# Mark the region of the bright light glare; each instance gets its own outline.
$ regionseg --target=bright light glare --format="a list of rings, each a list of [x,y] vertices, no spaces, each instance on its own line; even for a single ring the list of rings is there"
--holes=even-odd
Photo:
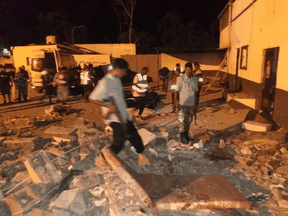
[[[199,82],[203,82],[205,80],[203,78],[199,78]]]
[[[3,53],[8,54],[9,53],[8,49],[4,48],[3,51]]]

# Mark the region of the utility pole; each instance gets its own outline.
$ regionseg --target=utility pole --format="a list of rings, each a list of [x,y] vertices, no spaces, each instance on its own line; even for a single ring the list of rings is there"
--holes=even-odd
[[[78,28],[82,28],[86,26],[82,25],[81,26],[77,26],[72,29],[72,44],[74,44],[74,29]]]

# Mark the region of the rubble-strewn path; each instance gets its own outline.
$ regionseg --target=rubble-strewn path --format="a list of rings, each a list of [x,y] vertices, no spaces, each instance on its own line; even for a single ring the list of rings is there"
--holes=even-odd
[[[68,103],[68,106],[49,106],[33,100],[26,104],[1,107],[0,143],[0,167],[1,171],[0,184],[1,188],[0,197],[0,215],[7,216],[12,214],[17,215],[65,215],[69,216],[90,215],[152,215],[150,209],[137,197],[132,189],[122,181],[112,169],[101,169],[95,166],[95,160],[99,155],[102,148],[111,142],[111,132],[104,132],[99,110],[92,104],[75,100]],[[204,216],[227,215],[239,216],[250,215],[267,215],[283,216],[287,215],[288,197],[287,185],[288,181],[288,156],[286,131],[279,131],[259,133],[246,131],[241,128],[241,124],[249,111],[244,109],[232,109],[220,99],[221,92],[203,95],[197,118],[197,125],[192,124],[190,133],[194,136],[194,143],[189,146],[180,145],[177,130],[178,123],[176,114],[169,113],[171,108],[169,95],[159,103],[156,111],[145,110],[146,120],[136,123],[145,145],[146,153],[152,162],[150,166],[138,166],[138,158],[128,141],[124,148],[118,156],[137,173],[179,177],[190,176],[197,176],[220,175],[228,179],[249,202],[252,208],[248,211],[238,209],[222,210],[161,211],[156,215],[200,215]],[[42,149],[48,158],[42,164],[39,154]],[[30,160],[31,168],[27,170],[27,160]],[[63,178],[58,181],[58,173]],[[170,190],[177,190],[176,186]]]

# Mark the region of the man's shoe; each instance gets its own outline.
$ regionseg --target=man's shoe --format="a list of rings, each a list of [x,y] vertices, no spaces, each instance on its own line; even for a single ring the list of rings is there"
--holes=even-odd
[[[186,130],[185,135],[186,138],[189,142],[193,140],[189,135],[189,132],[187,131]]]
[[[180,139],[181,143],[186,144],[190,143],[189,142],[187,139],[186,134],[185,133],[187,132],[183,132],[181,133],[180,134]]]

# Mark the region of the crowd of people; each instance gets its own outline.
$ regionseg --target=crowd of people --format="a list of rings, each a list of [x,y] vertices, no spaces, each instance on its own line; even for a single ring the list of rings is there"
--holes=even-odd
[[[42,86],[39,90],[40,93],[44,91],[44,95],[40,99],[40,101],[47,97],[49,98],[49,104],[52,104],[52,97],[56,95],[57,97],[57,102],[62,102],[60,103],[65,104],[67,100],[69,95],[77,95],[82,94],[88,103],[88,97],[90,93],[93,89],[97,83],[98,79],[95,75],[95,71],[92,64],[84,65],[82,70],[80,66],[73,70],[63,67],[59,68],[59,73],[54,73],[56,72],[45,67],[41,73],[42,82]],[[28,102],[28,85],[30,81],[28,72],[26,71],[24,66],[20,67],[16,70],[15,67],[10,67],[0,66],[0,90],[3,97],[3,105],[10,104],[13,102]]]
[[[11,91],[12,89],[12,94],[13,98],[21,102],[22,100],[26,102],[28,97],[28,89],[29,75],[24,66],[16,68],[15,70],[15,67],[10,67],[0,66],[0,71],[1,69],[0,76],[0,88],[3,98],[4,104],[8,104],[6,103],[12,104]],[[8,103],[7,101],[6,99],[8,99]]]

